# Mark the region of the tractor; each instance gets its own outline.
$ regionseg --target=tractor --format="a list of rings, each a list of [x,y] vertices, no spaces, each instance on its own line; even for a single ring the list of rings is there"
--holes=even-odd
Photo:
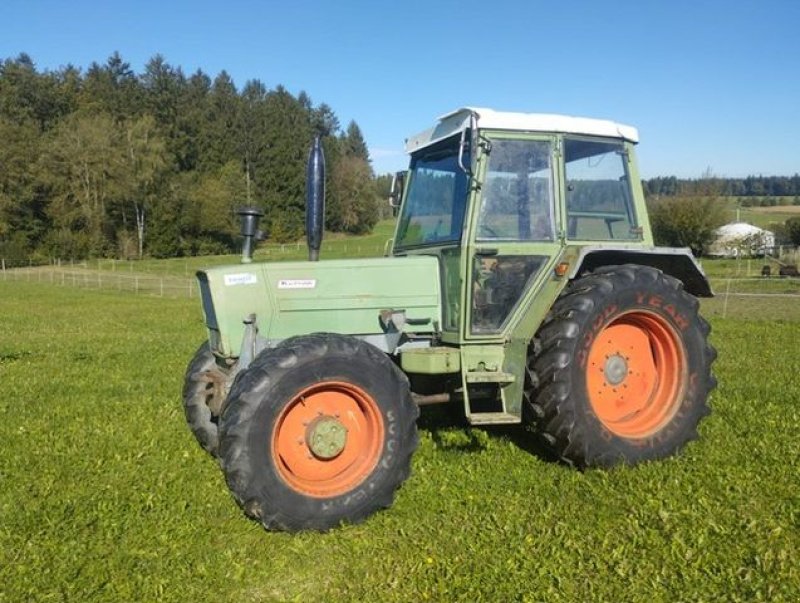
[[[654,247],[635,156],[638,130],[612,121],[565,116],[463,108],[442,116],[434,126],[406,140],[410,169],[395,176],[389,201],[395,209],[396,227],[384,257],[318,261],[324,213],[324,159],[317,139],[309,158],[307,225],[310,261],[252,262],[260,210],[243,210],[243,262],[197,272],[208,339],[198,349],[186,372],[182,399],[188,424],[202,447],[217,458],[233,496],[244,512],[270,530],[327,530],[344,522],[355,523],[392,504],[396,491],[409,476],[420,405],[449,404],[472,425],[519,424],[564,463],[580,469],[637,463],[670,456],[696,437],[699,421],[709,413],[708,398],[716,383],[710,369],[717,353],[708,342],[709,324],[698,314],[699,298],[713,296],[707,278],[688,249]]]

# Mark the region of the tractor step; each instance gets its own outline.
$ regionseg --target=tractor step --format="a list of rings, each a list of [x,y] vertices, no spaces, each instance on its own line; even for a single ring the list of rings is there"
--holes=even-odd
[[[506,384],[513,383],[516,379],[513,374],[500,371],[472,371],[465,373],[466,383],[493,383]]]
[[[518,424],[522,421],[520,416],[503,412],[489,412],[485,413],[470,413],[467,418],[470,424],[475,425],[506,424]]]

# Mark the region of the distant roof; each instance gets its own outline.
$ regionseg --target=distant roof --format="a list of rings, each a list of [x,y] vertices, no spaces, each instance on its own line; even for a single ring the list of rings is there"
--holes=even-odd
[[[713,232],[719,237],[743,237],[765,233],[773,234],[754,225],[742,222],[733,222],[720,227]]]
[[[624,139],[635,143],[639,142],[638,131],[634,127],[607,120],[552,114],[508,112],[501,112],[486,108],[464,107],[441,116],[436,126],[409,138],[406,142],[406,151],[410,153],[456,134],[469,127],[473,115],[479,128],[499,130],[580,134]]]

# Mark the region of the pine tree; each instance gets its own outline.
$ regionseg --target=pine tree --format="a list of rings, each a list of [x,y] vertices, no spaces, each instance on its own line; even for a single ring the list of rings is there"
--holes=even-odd
[[[369,163],[370,160],[368,148],[359,127],[355,121],[350,121],[346,131],[342,138],[344,155],[360,158]]]

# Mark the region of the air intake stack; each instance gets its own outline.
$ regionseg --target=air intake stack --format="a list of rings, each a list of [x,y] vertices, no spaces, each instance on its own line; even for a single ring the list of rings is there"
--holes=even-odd
[[[242,256],[242,263],[251,263],[256,240],[262,238],[262,234],[258,229],[258,225],[260,218],[265,214],[256,207],[242,207],[235,212],[240,216],[241,222],[241,228],[240,232],[243,237]]]

